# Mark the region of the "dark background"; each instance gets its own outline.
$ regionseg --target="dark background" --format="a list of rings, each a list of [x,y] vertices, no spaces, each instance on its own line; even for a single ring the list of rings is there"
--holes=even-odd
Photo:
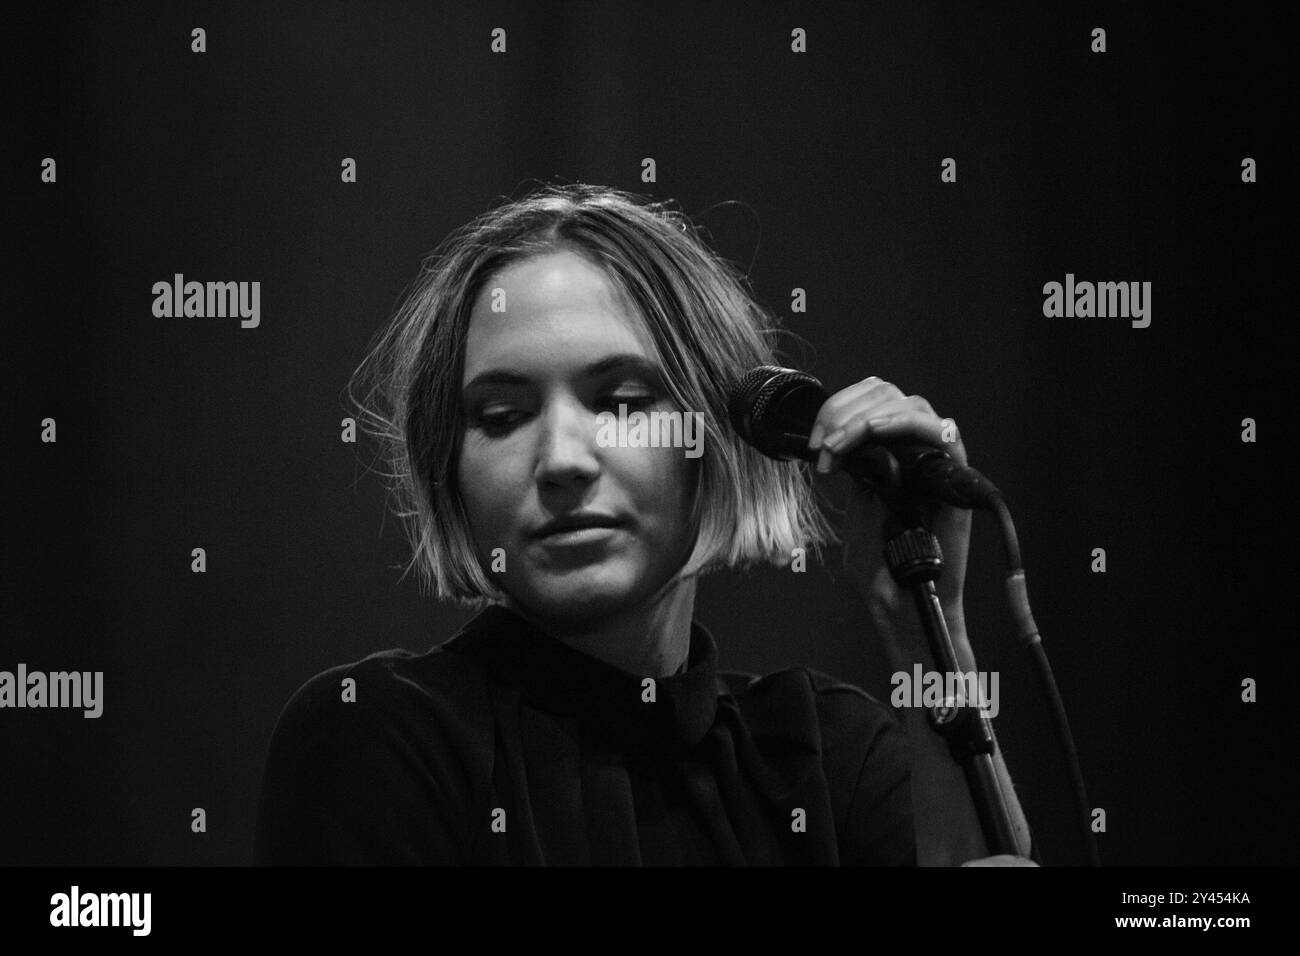
[[[1129,5],[733,4],[218,4],[53,5],[6,22],[4,81],[12,111],[3,149],[9,278],[3,286],[6,494],[0,669],[105,671],[103,717],[62,710],[0,710],[0,864],[242,864],[249,861],[260,773],[277,714],[295,689],[319,670],[392,646],[423,650],[448,638],[469,614],[420,596],[414,577],[399,581],[407,547],[369,464],[373,448],[339,442],[344,384],[426,253],[455,226],[539,181],[602,183],[681,202],[806,346],[787,354],[836,389],[876,373],[958,420],[973,463],[1006,491],[1018,522],[1033,606],[1068,707],[1092,804],[1108,812],[1101,859],[1111,865],[1297,863],[1293,617],[1280,614],[1296,579],[1279,451],[1294,444],[1294,253],[1278,190],[1294,164],[1294,97],[1281,18],[1253,7],[1130,9]],[[696,611],[720,640],[723,667],[763,672],[802,662],[888,695],[866,615],[840,575],[836,549],[802,576],[778,569],[705,578]],[[965,602],[980,668],[1001,671],[1000,740],[1048,864],[1079,861],[1064,775],[1030,672],[1012,640],[993,520],[977,515]],[[1070,272],[1081,280],[1152,281],[1152,326],[1135,330],[1125,318],[1044,318],[1042,286]],[[242,330],[238,318],[154,318],[152,284],[179,272],[199,281],[261,281],[261,327]],[[791,288],[808,290],[808,313],[789,314]],[[1240,702],[1242,678],[1259,680],[1259,704]],[[42,157],[58,160],[58,184],[39,182]],[[1242,157],[1257,159],[1259,183],[1240,182]],[[191,548],[207,549],[208,573],[190,573]],[[940,183],[940,160],[957,159],[958,183]],[[38,440],[44,417],[58,420],[58,444]],[[342,158],[358,160],[358,183],[340,183]],[[1257,419],[1259,443],[1240,441],[1242,418]],[[207,29],[207,53],[189,52],[194,26]],[[1107,53],[1089,52],[1094,26],[1107,29]],[[1108,573],[1090,572],[1092,548],[1106,548]],[[507,29],[507,54],[489,52],[495,26]],[[807,30],[808,53],[790,52],[792,28]],[[207,810],[207,833],[190,832],[191,808]],[[640,182],[645,156],[657,159],[658,182]]]

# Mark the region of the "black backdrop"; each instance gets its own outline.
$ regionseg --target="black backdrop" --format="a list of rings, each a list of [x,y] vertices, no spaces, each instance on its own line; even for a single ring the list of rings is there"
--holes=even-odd
[[[246,864],[265,749],[280,707],[312,673],[387,647],[427,648],[449,636],[469,614],[431,602],[397,572],[407,552],[364,447],[340,442],[343,385],[424,256],[450,229],[536,181],[590,181],[680,201],[807,345],[789,354],[835,389],[877,373],[959,421],[973,462],[1007,492],[1018,522],[1034,607],[1071,716],[1092,804],[1107,811],[1100,852],[1106,864],[1296,863],[1297,774],[1289,729],[1294,618],[1274,624],[1297,569],[1273,556],[1287,537],[1278,450],[1294,444],[1291,267],[1278,192],[1294,156],[1294,102],[1280,18],[1254,8],[1134,10],[1127,4],[928,5],[171,3],[46,7],[5,23],[5,87],[18,118],[0,153],[10,209],[4,291],[6,530],[0,669],[104,671],[104,716],[53,710],[0,710],[0,864]],[[697,613],[720,639],[723,666],[762,672],[802,662],[888,695],[865,615],[839,575],[835,550],[802,576],[778,570],[706,578]],[[992,520],[977,517],[966,596],[972,638],[982,668],[1001,672],[1000,739],[1048,864],[1082,858],[1068,826],[1069,793],[1029,672],[1012,641]],[[261,281],[261,325],[245,330],[235,318],[155,318],[151,286],[180,272],[195,280]],[[1065,277],[1153,283],[1151,326],[1135,330],[1125,318],[1044,318],[1042,285]],[[792,288],[807,289],[808,312],[790,314]],[[357,183],[339,181],[343,157],[357,159]],[[940,182],[942,158],[957,159],[958,182]],[[193,547],[207,549],[207,573],[189,571]],[[1259,703],[1240,701],[1245,677],[1259,681]],[[190,52],[192,28],[206,29],[207,53]],[[1259,182],[1242,183],[1242,158],[1256,159]],[[1090,52],[1093,27],[1107,30],[1107,52]],[[57,160],[57,183],[41,182],[42,158]],[[207,832],[191,833],[192,808],[206,809]],[[57,420],[57,444],[39,439],[44,418]],[[490,52],[493,28],[506,29],[507,52]],[[807,31],[807,53],[791,52],[792,29]],[[1107,573],[1090,571],[1095,547],[1106,548]],[[641,181],[642,158],[656,159],[657,182]],[[1257,420],[1258,442],[1240,440],[1245,417]]]

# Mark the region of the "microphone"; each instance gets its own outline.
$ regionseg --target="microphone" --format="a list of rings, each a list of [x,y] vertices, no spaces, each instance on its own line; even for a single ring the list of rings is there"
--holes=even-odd
[[[829,396],[818,379],[801,371],[773,366],[758,366],[735,381],[728,393],[727,407],[731,423],[742,438],[766,456],[785,462],[796,458],[815,462],[819,454],[810,450],[807,443],[818,412]],[[992,499],[1001,495],[997,488],[975,469],[955,462],[943,449],[914,439],[871,441],[844,456],[844,468],[855,478],[886,494],[900,492],[923,498],[935,498],[960,508],[993,508]]]

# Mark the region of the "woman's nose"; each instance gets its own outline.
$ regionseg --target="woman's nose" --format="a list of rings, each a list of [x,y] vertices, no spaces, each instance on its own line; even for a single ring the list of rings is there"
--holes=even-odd
[[[558,400],[548,404],[540,417],[540,430],[537,452],[536,476],[539,482],[560,485],[576,481],[590,481],[599,473],[600,465],[597,455],[595,417],[577,401]]]

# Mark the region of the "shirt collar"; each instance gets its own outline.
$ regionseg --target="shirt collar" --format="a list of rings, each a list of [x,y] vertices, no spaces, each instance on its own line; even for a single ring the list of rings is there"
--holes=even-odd
[[[544,632],[510,609],[495,604],[480,613],[443,647],[471,657],[499,681],[518,689],[522,697],[542,710],[582,720],[620,749],[667,752],[689,750],[701,741],[714,722],[719,692],[716,643],[708,630],[693,620],[686,669],[671,676],[653,678],[653,703],[643,675],[635,675],[572,648]]]

